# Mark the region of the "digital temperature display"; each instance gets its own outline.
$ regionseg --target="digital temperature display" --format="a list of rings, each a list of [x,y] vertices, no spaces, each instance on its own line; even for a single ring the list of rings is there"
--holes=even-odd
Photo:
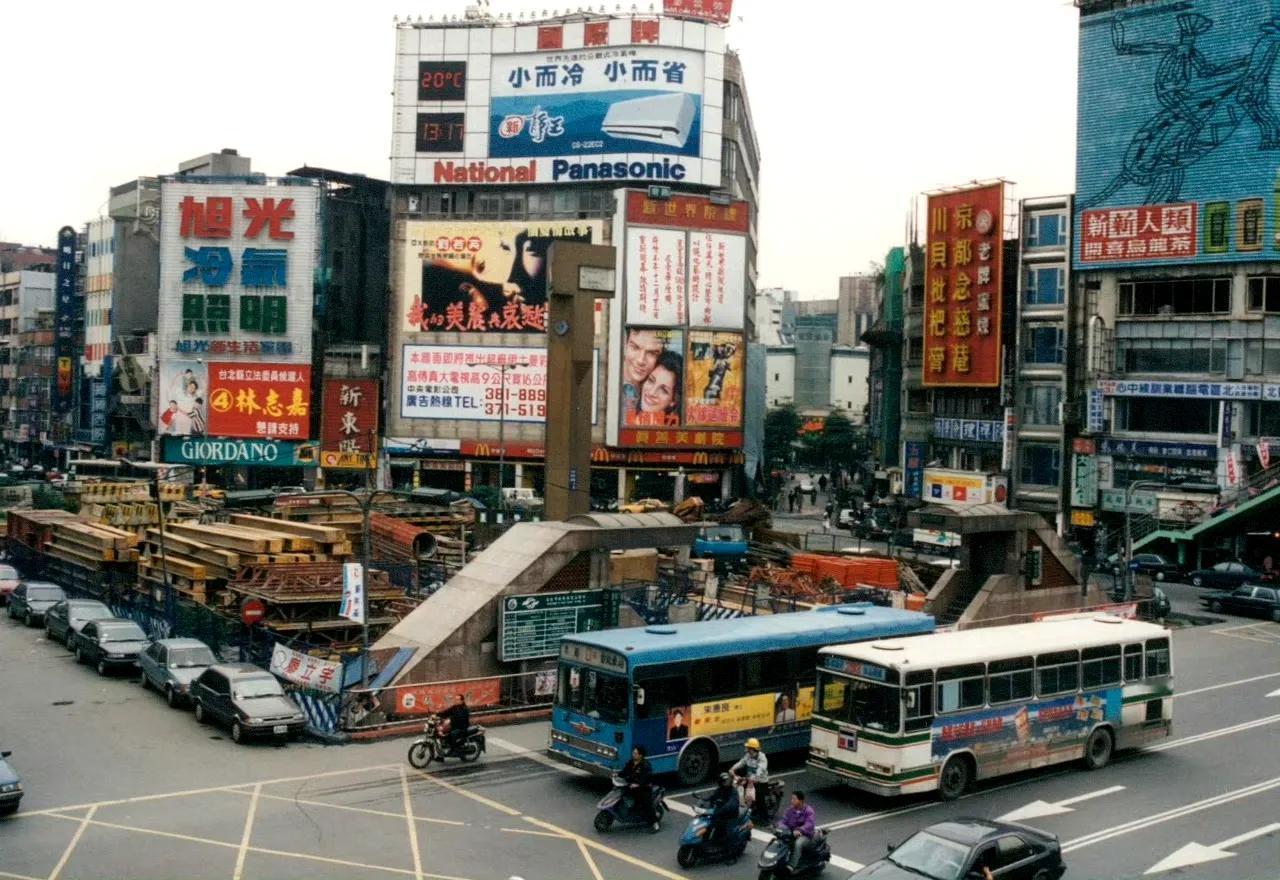
[[[418,67],[418,101],[438,100],[465,100],[466,61],[420,61]]]
[[[463,151],[464,135],[464,113],[421,113],[417,114],[416,145],[417,152],[434,153],[459,153]]]

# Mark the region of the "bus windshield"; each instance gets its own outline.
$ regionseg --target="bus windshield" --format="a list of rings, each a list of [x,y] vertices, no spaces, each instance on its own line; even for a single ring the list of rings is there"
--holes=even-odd
[[[849,723],[875,730],[894,731],[899,730],[901,696],[898,688],[833,674],[828,672],[819,672],[819,697],[817,714],[834,721]]]
[[[558,677],[557,704],[610,723],[623,723],[628,719],[629,689],[627,677],[573,664],[561,664]]]

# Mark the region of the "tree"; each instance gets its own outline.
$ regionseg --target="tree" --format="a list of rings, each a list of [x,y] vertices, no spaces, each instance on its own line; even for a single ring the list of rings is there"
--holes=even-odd
[[[803,423],[799,414],[792,405],[788,404],[768,411],[765,418],[764,431],[764,445],[765,459],[770,471],[776,467],[784,467],[792,463],[793,445],[796,441]]]
[[[832,411],[825,419],[821,439],[821,447],[826,468],[834,473],[843,470],[852,473],[862,459],[865,437],[840,409]]]

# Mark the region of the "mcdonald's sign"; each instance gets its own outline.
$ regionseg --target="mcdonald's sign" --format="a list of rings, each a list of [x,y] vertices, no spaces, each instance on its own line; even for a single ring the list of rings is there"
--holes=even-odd
[[[695,465],[706,465],[710,463],[709,454],[704,451],[693,452],[693,459],[692,463]]]

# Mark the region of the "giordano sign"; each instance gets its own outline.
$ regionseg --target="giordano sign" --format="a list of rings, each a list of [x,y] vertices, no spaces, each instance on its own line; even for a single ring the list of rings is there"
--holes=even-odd
[[[318,444],[313,442],[210,438],[164,437],[163,460],[167,463],[175,463],[199,465],[227,465],[293,467],[316,467]]]

